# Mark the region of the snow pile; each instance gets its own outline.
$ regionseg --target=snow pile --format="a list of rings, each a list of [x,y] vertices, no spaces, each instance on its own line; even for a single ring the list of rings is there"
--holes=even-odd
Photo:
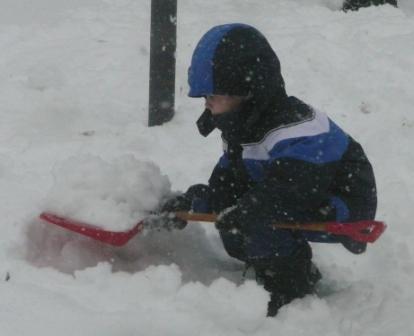
[[[54,185],[47,197],[45,204],[45,210],[54,213],[82,221],[112,231],[124,231],[133,227],[137,222],[145,217],[159,206],[160,200],[170,192],[170,183],[167,177],[161,174],[160,169],[153,163],[137,160],[131,155],[127,155],[116,158],[113,162],[108,162],[99,157],[90,155],[69,158],[53,170],[54,180]]]
[[[268,297],[265,291],[250,281],[240,286],[224,279],[218,279],[208,287],[200,283],[182,283],[179,269],[175,266],[148,267],[145,271],[131,275],[123,272],[112,273],[111,267],[106,264],[100,264],[95,267],[81,272],[76,272],[72,278],[46,269],[42,271],[48,278],[48,284],[42,284],[43,279],[35,269],[28,268],[23,272],[16,270],[8,282],[0,287],[3,305],[10,308],[3,309],[0,318],[2,335],[105,335],[147,335],[152,336],[171,335],[254,335],[265,321],[265,305]],[[28,324],[27,320],[20,315],[29,308],[35,323]],[[34,280],[31,286],[25,285],[28,275]],[[54,307],[49,310],[42,309],[39,303]],[[19,289],[19,300],[14,296],[13,288]],[[9,323],[17,320],[21,322]]]

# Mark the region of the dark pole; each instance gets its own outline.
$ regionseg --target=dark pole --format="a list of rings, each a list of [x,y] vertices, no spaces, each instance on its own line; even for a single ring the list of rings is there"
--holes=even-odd
[[[176,61],[175,57],[176,47],[177,2],[177,0],[151,0],[151,26],[150,49],[150,70],[149,93],[149,126],[159,125],[171,119],[174,115],[175,93],[175,67]]]

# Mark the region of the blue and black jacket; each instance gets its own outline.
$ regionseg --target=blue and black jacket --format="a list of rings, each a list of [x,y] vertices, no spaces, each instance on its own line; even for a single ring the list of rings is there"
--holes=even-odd
[[[316,110],[294,97],[287,96],[278,58],[264,36],[254,28],[243,24],[230,24],[215,27],[205,34],[195,49],[189,71],[190,97],[201,97],[216,94],[246,96],[247,100],[240,110],[214,116],[206,109],[198,121],[199,130],[204,136],[217,127],[222,131],[224,151],[209,180],[208,209],[218,213],[227,208],[236,205],[243,209],[243,221],[255,221],[259,218],[266,222],[276,222],[353,221],[374,218],[377,204],[375,180],[372,168],[361,146],[323,113]],[[306,239],[312,241],[328,241],[332,238],[325,235],[306,233]]]

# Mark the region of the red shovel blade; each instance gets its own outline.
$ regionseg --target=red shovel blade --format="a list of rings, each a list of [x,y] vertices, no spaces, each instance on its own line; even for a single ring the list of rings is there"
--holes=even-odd
[[[44,212],[40,215],[41,219],[49,223],[53,224],[102,242],[116,246],[121,246],[126,244],[130,239],[143,230],[143,223],[142,221],[138,223],[130,230],[124,232],[120,232],[108,231],[92,225],[83,222],[68,218],[65,218],[52,213]]]
[[[374,243],[381,235],[385,231],[386,227],[385,223],[379,221],[371,220],[365,220],[351,223],[326,223],[326,231],[335,234],[339,235],[343,235],[351,237],[354,241]]]

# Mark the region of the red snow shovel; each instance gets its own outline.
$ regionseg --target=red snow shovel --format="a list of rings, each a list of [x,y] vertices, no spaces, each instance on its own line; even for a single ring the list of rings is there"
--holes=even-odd
[[[143,230],[143,221],[141,221],[137,224],[131,229],[127,231],[108,231],[93,225],[73,219],[69,218],[62,217],[52,213],[44,212],[38,217],[46,222],[51,223],[69,230],[91,238],[111,245],[117,246],[121,246],[126,244],[130,239]]]
[[[273,225],[275,229],[286,229],[295,230],[324,232],[330,234],[347,236],[356,241],[361,242],[372,243],[376,241],[385,230],[386,226],[383,222],[372,220],[365,220],[349,223],[329,222],[298,224],[287,224],[279,223]],[[72,219],[62,217],[52,213],[45,212],[40,215],[41,220],[51,223],[99,241],[116,246],[123,246],[132,238],[143,230],[144,226],[144,220],[140,221],[131,229],[127,231],[108,231],[86,223]],[[215,222],[217,219],[217,214],[192,213],[182,212],[175,213],[178,218],[189,221]]]

